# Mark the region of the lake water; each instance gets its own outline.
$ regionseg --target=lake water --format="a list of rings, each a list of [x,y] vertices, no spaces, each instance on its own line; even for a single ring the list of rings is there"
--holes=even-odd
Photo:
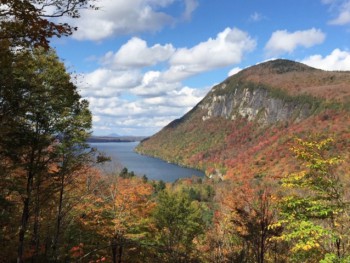
[[[112,161],[104,164],[104,168],[108,170],[117,168],[119,163],[119,167],[125,167],[129,170],[140,176],[145,175],[150,179],[157,180],[162,180],[166,182],[172,182],[179,178],[190,177],[194,175],[199,176],[204,176],[203,172],[198,170],[186,168],[174,164],[168,163],[159,159],[138,154],[139,153],[134,152],[134,148],[138,145],[138,142],[118,142],[114,143],[90,143],[91,147],[97,148],[101,152],[112,158]]]

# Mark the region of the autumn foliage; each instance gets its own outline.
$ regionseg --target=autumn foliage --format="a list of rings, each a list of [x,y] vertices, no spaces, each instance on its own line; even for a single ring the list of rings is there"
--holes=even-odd
[[[81,99],[71,78],[53,50],[49,49],[49,39],[71,34],[74,28],[67,24],[57,24],[51,18],[65,15],[76,18],[81,8],[96,8],[84,0],[51,1],[33,0],[4,0],[0,2],[7,7],[0,9],[0,235],[0,262],[136,262],[211,262],[215,263],[234,262],[300,262],[343,263],[350,262],[349,216],[350,206],[349,183],[350,153],[349,74],[324,72],[295,63],[282,61],[245,70],[234,78],[251,89],[264,87],[267,92],[285,102],[302,103],[309,105],[313,112],[306,117],[265,125],[250,120],[245,116],[230,119],[219,117],[203,120],[205,109],[197,107],[181,119],[174,121],[152,138],[143,142],[138,150],[180,164],[205,170],[207,178],[184,178],[172,183],[153,181],[139,177],[125,168],[107,173],[99,170],[95,164],[108,159],[100,156],[86,144],[92,124],[87,101]],[[47,6],[54,13],[44,13]]]

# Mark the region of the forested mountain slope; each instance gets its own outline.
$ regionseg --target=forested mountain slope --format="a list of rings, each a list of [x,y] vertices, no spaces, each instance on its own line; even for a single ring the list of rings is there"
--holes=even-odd
[[[143,141],[137,149],[140,153],[158,157],[171,162],[204,170],[208,176],[213,175],[232,177],[236,174],[247,174],[254,175],[264,173],[282,174],[286,171],[291,171],[294,164],[290,155],[290,143],[294,137],[303,137],[313,134],[321,134],[335,138],[336,146],[334,150],[347,158],[350,141],[350,72],[330,72],[309,67],[303,64],[287,60],[278,59],[270,61],[245,69],[212,88],[205,98],[189,112],[181,118],[173,121],[159,132],[147,140]]]

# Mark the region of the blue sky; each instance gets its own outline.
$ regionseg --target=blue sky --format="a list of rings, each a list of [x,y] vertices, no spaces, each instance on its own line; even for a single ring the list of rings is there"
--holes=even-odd
[[[242,69],[275,58],[283,58],[298,61],[314,67],[329,70],[350,70],[350,0],[217,0],[98,0],[99,11],[83,10],[81,18],[73,20],[62,19],[77,26],[79,30],[68,38],[57,39],[52,42],[60,57],[65,63],[69,71],[77,75],[80,94],[90,102],[90,108],[93,114],[93,132],[97,135],[119,134],[124,135],[152,135],[171,121],[180,117],[198,103],[214,85]]]

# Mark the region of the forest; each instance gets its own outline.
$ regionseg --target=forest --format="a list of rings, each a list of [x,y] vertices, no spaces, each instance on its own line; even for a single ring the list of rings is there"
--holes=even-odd
[[[50,38],[70,35],[76,29],[67,24],[55,23],[48,14],[43,12],[42,5],[50,4],[53,11],[51,17],[64,16],[79,18],[79,10],[86,8],[97,9],[86,0],[49,1],[33,0],[4,0],[5,9],[0,9],[0,216],[0,262],[218,262],[300,262],[343,263],[350,262],[350,225],[348,157],[339,155],[338,151],[339,145],[350,140],[349,136],[340,138],[327,133],[305,133],[289,138],[289,153],[292,157],[293,168],[281,174],[271,170],[245,174],[236,163],[231,164],[230,176],[225,179],[191,177],[171,183],[149,180],[146,176],[140,177],[124,168],[107,174],[98,168],[99,163],[108,162],[108,156],[103,156],[86,143],[91,134],[91,114],[88,101],[82,99],[73,78],[50,45]]]

